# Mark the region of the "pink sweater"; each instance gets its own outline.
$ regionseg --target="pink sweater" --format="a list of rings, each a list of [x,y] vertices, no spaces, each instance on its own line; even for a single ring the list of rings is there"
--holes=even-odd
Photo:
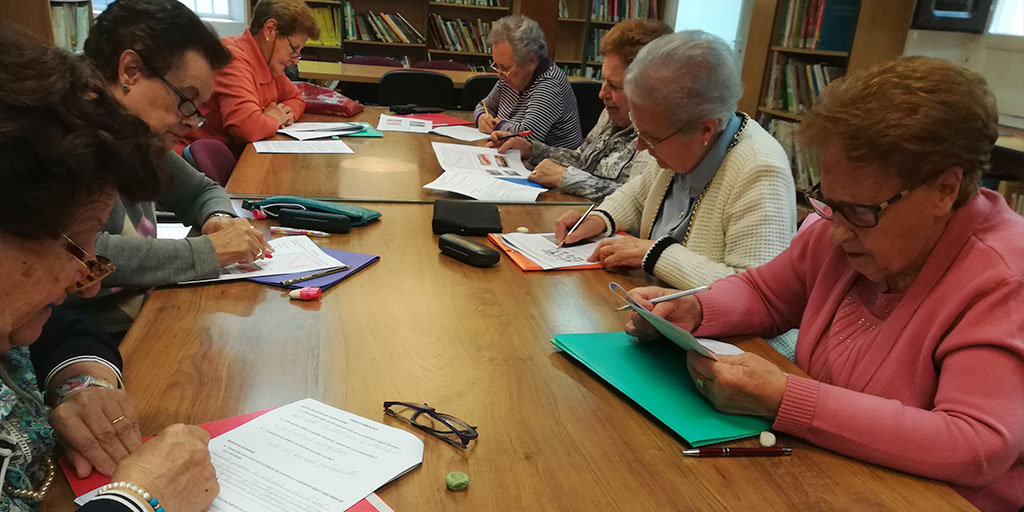
[[[987,511],[1017,510],[1024,502],[1024,219],[1010,210],[1000,195],[984,190],[956,212],[916,280],[880,328],[871,351],[858,352],[856,364],[832,365],[827,372],[810,361],[822,357],[825,331],[857,276],[841,250],[832,246],[828,237],[829,222],[818,222],[797,236],[789,249],[764,266],[717,281],[712,290],[699,295],[704,317],[695,335],[719,337],[754,333],[768,338],[800,326],[795,363],[813,378],[790,376],[774,428],[828,449],[869,462],[948,482],[978,508]]]

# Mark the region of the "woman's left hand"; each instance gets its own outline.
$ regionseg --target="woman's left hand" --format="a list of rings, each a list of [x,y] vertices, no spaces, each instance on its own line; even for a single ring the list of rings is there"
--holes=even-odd
[[[79,478],[87,477],[94,468],[108,477],[113,474],[118,463],[141,445],[141,437],[137,415],[131,400],[124,390],[107,389],[100,387],[88,387],[69,395],[52,410],[51,423],[66,446],[66,454]]]
[[[618,238],[601,241],[587,261],[594,262],[600,261],[606,269],[620,268],[624,269],[641,267],[646,254],[654,244],[655,240],[644,240],[630,236]]]
[[[788,375],[773,364],[760,356],[750,353],[735,355],[716,355],[717,360],[710,359],[690,351],[687,355],[687,368],[699,392],[707,398],[715,408],[725,413],[757,416],[775,420],[781,405],[786,386]]]
[[[557,188],[560,184],[561,178],[567,168],[560,165],[549,159],[543,159],[534,169],[528,178],[529,180],[549,188]]]

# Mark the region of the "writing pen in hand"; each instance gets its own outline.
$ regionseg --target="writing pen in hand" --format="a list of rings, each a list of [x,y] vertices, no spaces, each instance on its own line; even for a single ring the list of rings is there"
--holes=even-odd
[[[587,210],[567,232],[563,238],[557,245],[558,249],[563,247],[568,236],[572,234],[589,214],[596,208],[596,204],[592,204]]]
[[[496,138],[494,142],[500,142],[511,138],[518,137],[524,137],[532,135],[532,130],[529,130],[520,132],[499,137]]]
[[[708,285],[677,292],[659,297],[650,300],[651,304],[655,304],[683,297],[710,290],[712,285]],[[618,311],[625,311],[631,308],[628,304],[615,310]]]
[[[692,457],[761,457],[788,456],[792,454],[792,448],[786,447],[756,447],[752,448],[738,447],[733,448],[708,448],[686,449],[682,452],[684,455]]]

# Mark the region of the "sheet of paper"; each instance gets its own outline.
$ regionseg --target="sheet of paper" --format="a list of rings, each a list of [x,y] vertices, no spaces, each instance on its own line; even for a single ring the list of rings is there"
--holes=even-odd
[[[333,141],[335,140],[321,141],[262,141],[254,142],[253,145],[257,152],[261,154],[275,153],[294,154],[351,154],[355,152],[342,141]]]
[[[306,122],[302,123],[295,123],[289,126],[279,129],[278,133],[284,134],[299,140],[309,140],[336,136],[349,135],[363,130],[364,126],[358,123],[345,122],[337,123],[311,122]]]
[[[639,314],[661,334],[688,352],[694,352],[714,360],[714,352],[700,342],[690,333],[667,320],[654,314],[635,301],[622,286],[612,281],[608,286],[614,293],[625,301],[633,310]]]
[[[249,264],[236,264],[221,268],[220,276],[212,279],[183,282],[183,284],[220,281],[265,276],[306,272],[342,266],[346,264],[328,255],[311,241],[306,235],[281,237],[269,240],[269,244],[275,249],[272,258],[264,258]]]
[[[502,177],[527,177],[531,173],[522,164],[520,152],[516,150],[511,150],[503,154],[499,153],[496,148],[484,148],[479,146],[433,142],[432,145],[441,167],[446,171],[468,173],[497,178]]]
[[[430,131],[432,133],[448,137],[467,142],[472,142],[480,140],[488,139],[489,135],[481,132],[474,126],[458,125],[460,126],[453,126],[435,127]]]
[[[381,114],[378,123],[377,130],[382,131],[389,131],[415,133],[429,133],[433,127],[433,123],[427,120],[390,116],[385,114]]]
[[[157,239],[174,239],[178,240],[187,238],[190,233],[192,228],[183,224],[177,223],[157,223]]]
[[[484,176],[468,173],[452,172],[445,172],[432,182],[423,186],[427,189],[452,192],[462,194],[478,200],[491,201],[518,202],[535,202],[538,195],[546,190],[517,184]]]
[[[503,235],[502,239],[507,244],[542,267],[541,269],[548,270],[595,263],[586,260],[593,253],[599,242],[567,246],[559,248],[554,233],[522,233],[514,232]],[[619,235],[614,235],[608,238],[619,238]]]
[[[209,510],[213,512],[318,512],[327,510],[344,511],[383,485],[413,469],[422,462],[423,444],[415,435],[329,406],[312,399],[305,399],[274,410],[212,440],[209,446],[221,491]]]

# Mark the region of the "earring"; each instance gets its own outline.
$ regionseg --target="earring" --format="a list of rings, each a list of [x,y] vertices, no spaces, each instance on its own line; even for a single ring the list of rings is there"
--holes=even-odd
[[[127,84],[122,82],[121,87],[124,91],[128,91],[130,90],[130,86]]]
[[[704,146],[708,146],[710,141],[709,140],[705,140],[703,143]]]

